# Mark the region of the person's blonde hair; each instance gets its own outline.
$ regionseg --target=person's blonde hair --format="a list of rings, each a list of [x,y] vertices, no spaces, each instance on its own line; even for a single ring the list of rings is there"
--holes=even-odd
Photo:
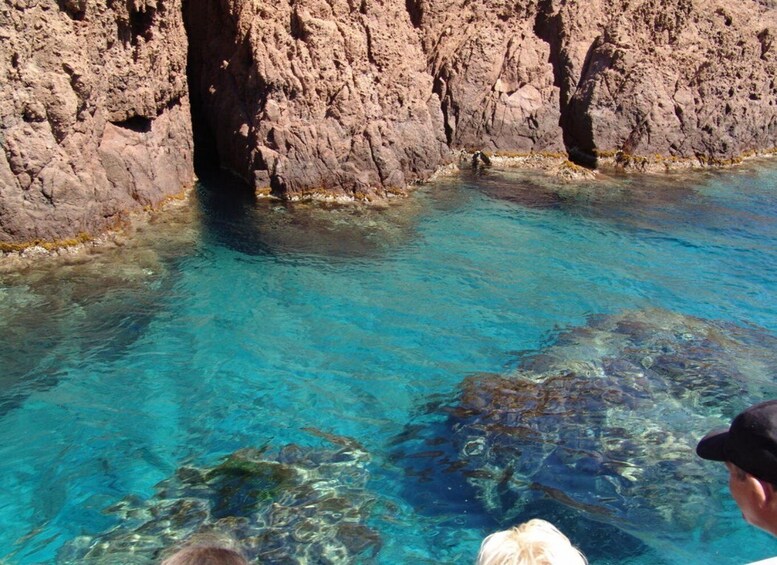
[[[483,540],[478,555],[476,565],[586,565],[587,561],[583,554],[571,544],[570,540],[553,525],[545,520],[533,519],[518,526],[491,534]]]

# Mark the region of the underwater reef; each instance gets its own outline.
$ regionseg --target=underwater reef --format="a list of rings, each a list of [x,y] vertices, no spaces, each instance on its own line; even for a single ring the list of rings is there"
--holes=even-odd
[[[366,524],[375,498],[366,488],[369,475],[366,467],[371,457],[355,442],[344,438],[326,436],[334,442],[332,447],[316,448],[287,445],[275,452],[266,447],[240,449],[212,467],[181,466],[172,477],[156,485],[156,494],[147,501],[130,497],[105,510],[121,521],[113,529],[94,536],[81,536],[62,547],[56,560],[61,564],[145,564],[155,562],[177,547],[198,539],[214,539],[237,546],[250,561],[281,564],[365,562],[376,555],[381,546],[380,535]]]
[[[538,501],[553,501],[593,521],[609,524],[650,543],[666,543],[700,526],[706,536],[715,531],[719,483],[709,480],[709,469],[694,455],[695,442],[713,425],[726,421],[748,404],[776,393],[774,378],[777,355],[777,338],[761,329],[691,317],[657,309],[591,317],[587,325],[560,331],[546,348],[522,356],[518,368],[507,374],[480,374],[466,378],[454,403],[431,406],[438,419],[426,425],[411,424],[396,442],[395,460],[418,482],[412,488],[423,489],[456,475],[471,489],[483,510],[506,525],[527,517],[521,514]],[[724,415],[718,412],[720,406],[729,407]]]

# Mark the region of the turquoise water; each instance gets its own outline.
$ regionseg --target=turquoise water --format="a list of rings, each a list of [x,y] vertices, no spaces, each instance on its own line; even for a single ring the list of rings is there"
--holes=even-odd
[[[499,517],[485,511],[462,479],[430,485],[407,475],[393,448],[409,424],[422,426],[432,418],[428,405],[454,402],[462,379],[478,373],[510,373],[525,354],[550,344],[560,329],[587,324],[588,316],[657,307],[674,312],[777,331],[777,171],[764,164],[722,173],[700,173],[691,176],[607,178],[590,185],[559,185],[533,173],[488,171],[421,187],[411,198],[384,208],[296,205],[254,200],[223,178],[201,183],[194,202],[143,228],[120,248],[101,252],[89,262],[38,266],[0,278],[0,367],[0,563],[54,563],[61,547],[79,535],[96,535],[116,525],[116,518],[103,510],[126,496],[152,497],[156,485],[185,463],[209,465],[246,446],[322,445],[321,432],[355,439],[371,454],[369,488],[377,499],[370,525],[382,535],[378,563],[471,563],[484,534],[504,526]],[[651,532],[626,532],[552,499],[540,508],[563,527],[594,563],[741,563],[777,554],[777,541],[744,524],[727,496],[723,466],[709,465],[709,481],[718,485],[723,508],[714,537],[702,527],[713,517],[700,515],[697,529],[679,531],[672,542],[652,540]],[[719,424],[758,398],[737,397],[697,410]],[[777,378],[758,384],[777,398]]]

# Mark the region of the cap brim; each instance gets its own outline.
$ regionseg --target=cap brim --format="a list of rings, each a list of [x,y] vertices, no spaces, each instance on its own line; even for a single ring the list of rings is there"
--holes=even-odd
[[[712,431],[702,438],[697,445],[696,450],[697,455],[704,459],[716,461],[726,461],[726,446],[729,435],[729,429],[725,428]]]

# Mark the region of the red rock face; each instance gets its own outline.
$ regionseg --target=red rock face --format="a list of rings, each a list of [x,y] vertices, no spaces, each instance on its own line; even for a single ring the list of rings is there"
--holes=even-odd
[[[189,84],[197,132],[220,163],[255,187],[288,199],[317,194],[369,199],[383,197],[425,179],[462,149],[514,153],[566,151],[583,158],[620,151],[628,155],[722,162],[752,151],[777,148],[777,63],[774,56],[777,15],[771,0],[745,0],[732,4],[717,0],[264,0],[174,0],[58,0],[14,0],[0,9],[0,72],[5,79],[0,89],[0,242],[60,238],[103,229],[125,210],[153,203],[181,189],[192,177],[192,135],[186,83],[187,33]]]
[[[273,192],[289,197],[315,191],[346,195],[365,195],[403,189],[411,182],[428,177],[448,154],[440,105],[420,42],[403,3],[349,2],[345,0],[320,0],[216,3],[209,0],[190,0],[187,21],[191,39],[195,99],[215,137],[221,163],[258,188],[272,187]]]
[[[621,149],[628,153],[649,156],[655,154],[699,158],[703,160],[726,160],[750,151],[775,147],[777,136],[777,86],[774,79],[777,68],[772,42],[775,32],[775,12],[756,2],[735,2],[678,0],[670,3],[650,0],[639,3],[610,2],[611,19],[603,20],[602,30],[591,45],[566,114],[568,144],[586,151]]]
[[[197,90],[204,118],[214,133],[222,163],[258,188],[271,187],[273,192],[287,198],[317,191],[368,197],[403,188],[409,182],[425,178],[459,149],[512,153],[569,151],[581,157],[619,151],[632,155],[719,161],[777,146],[775,68],[772,46],[775,29],[775,9],[762,2],[747,0],[732,7],[718,1],[532,0],[408,0],[404,1],[289,0],[220,3],[209,0],[190,0],[188,16]]]
[[[422,33],[422,42],[429,61],[429,70],[435,78],[435,89],[440,95],[444,112],[447,138],[452,148],[481,149],[506,152],[563,151],[562,133],[559,127],[560,113],[559,99],[560,91],[555,79],[550,45],[538,30],[539,7],[537,0],[473,2],[465,0],[417,1],[413,9],[419,16],[417,21]]]
[[[82,0],[15,0],[0,7],[0,74],[3,78],[0,88],[0,243],[69,238],[83,232],[96,233],[115,223],[128,210],[155,204],[167,196],[178,193],[193,180],[190,114],[186,80],[186,42],[179,0],[138,0],[108,3]]]

